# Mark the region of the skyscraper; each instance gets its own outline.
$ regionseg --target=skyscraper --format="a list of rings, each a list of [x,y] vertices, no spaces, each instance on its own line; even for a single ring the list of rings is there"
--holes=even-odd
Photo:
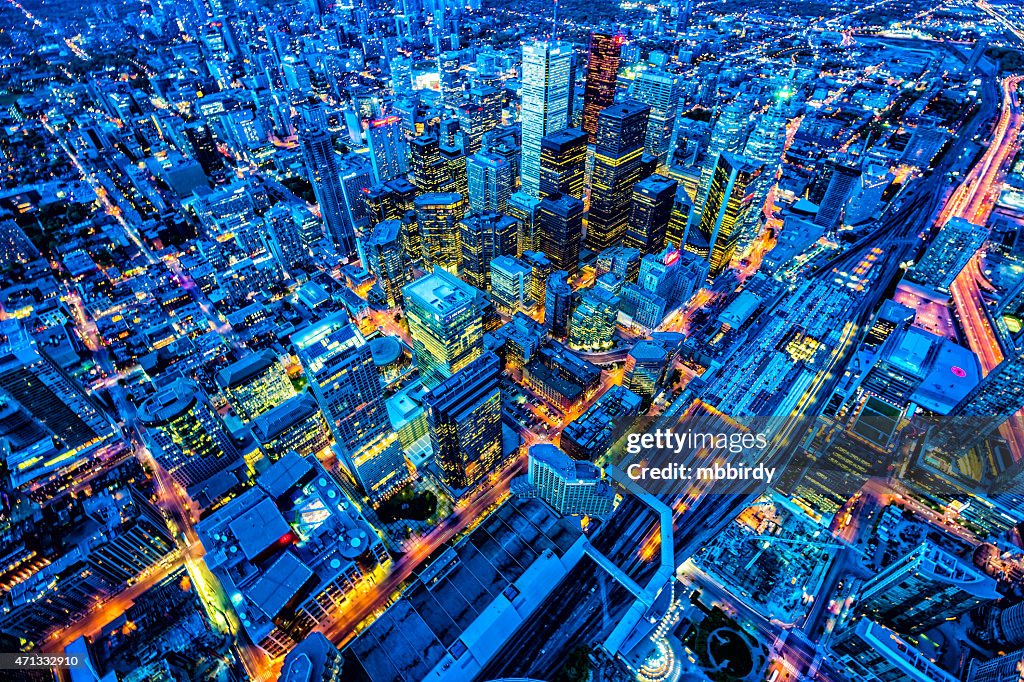
[[[490,261],[490,271],[489,275],[492,300],[496,308],[507,315],[515,315],[526,307],[530,294],[531,276],[532,270],[528,264],[514,256],[502,255]]]
[[[391,180],[408,171],[408,149],[402,124],[401,118],[395,114],[384,118],[371,120],[368,126],[367,133],[370,150],[373,173],[377,182],[385,182]]]
[[[928,541],[920,545],[902,558],[891,564],[863,585],[856,609],[871,619],[906,634],[915,634],[926,631],[948,619],[954,618],[983,603],[999,598],[995,580],[979,571],[971,564],[960,559]]]
[[[377,224],[363,246],[367,269],[374,275],[389,308],[402,305],[402,289],[408,280],[408,272],[402,240],[402,223],[397,220],[386,220]]]
[[[669,155],[679,102],[682,94],[682,82],[679,76],[660,70],[651,69],[638,74],[630,87],[630,97],[651,106],[651,111],[646,132],[644,145],[645,153],[657,158],[659,166],[668,163]]]
[[[829,229],[834,229],[841,221],[846,203],[854,191],[861,173],[859,169],[847,165],[835,160],[828,160],[828,164],[831,168],[831,175],[817,214],[813,222]]]
[[[514,256],[516,252],[516,245],[519,227],[518,222],[512,217],[492,212],[466,216],[459,224],[459,240],[461,248],[460,264],[459,268],[462,279],[477,289],[489,290],[490,286],[489,266],[492,260],[500,256]]]
[[[615,491],[602,476],[600,469],[590,462],[574,460],[553,444],[543,443],[530,446],[529,450],[527,479],[536,495],[547,503],[561,515],[568,515],[602,517],[610,513],[614,506]]]
[[[523,52],[521,112],[522,136],[521,191],[532,196],[538,196],[540,188],[540,168],[541,142],[545,136],[568,126],[569,81],[572,50],[572,44],[554,41],[535,41],[523,44]]]
[[[519,223],[519,232],[517,248],[517,256],[521,256],[523,252],[537,250],[539,246],[539,235],[537,231],[537,221],[539,214],[539,199],[521,192],[516,192],[509,197],[506,213],[510,216],[515,218]]]
[[[734,255],[740,235],[739,231],[748,211],[753,210],[751,188],[761,169],[743,158],[727,153],[719,155],[706,203],[696,233],[702,242],[695,250],[702,256],[705,249],[710,266],[710,276],[715,277],[728,266]]]
[[[640,179],[644,143],[650,107],[635,101],[627,101],[609,106],[600,112],[597,131],[594,161],[591,183],[591,199],[586,240],[587,248],[599,252],[618,243],[624,235],[630,212],[630,201],[633,187]]]
[[[478,290],[446,271],[435,267],[432,273],[409,284],[403,290],[408,321],[413,340],[413,358],[425,385],[430,389],[468,364],[483,352],[483,329]]]
[[[352,257],[356,253],[355,234],[346,206],[346,199],[341,177],[341,168],[338,156],[335,152],[325,113],[320,106],[309,105],[303,108],[300,134],[301,146],[304,160],[324,224],[337,252],[344,257]]]
[[[434,387],[423,399],[435,461],[442,473],[445,484],[454,490],[463,490],[480,482],[502,457],[501,397],[499,387],[501,362],[494,353],[486,352]]]
[[[295,395],[295,390],[274,352],[268,349],[257,353],[252,353],[226,367],[217,373],[217,382],[226,395],[239,418],[244,422],[248,422],[275,407],[282,402]]]
[[[626,231],[624,246],[637,249],[643,255],[660,252],[665,244],[667,232],[676,196],[677,182],[661,175],[652,175],[634,185],[630,218]]]
[[[598,128],[598,115],[604,109],[613,104],[620,60],[621,50],[624,40],[623,35],[592,32],[589,40],[587,73],[584,90],[583,129],[588,134],[588,141],[591,145],[595,142]]]
[[[565,194],[582,200],[584,195],[587,147],[587,134],[582,130],[568,128],[545,136],[542,141],[541,148],[540,188],[538,196],[543,197],[553,194]]]
[[[410,179],[413,185],[422,193],[432,193],[441,191],[444,171],[439,142],[434,135],[424,135],[411,140],[409,147],[409,157]]]
[[[335,440],[339,458],[358,483],[372,499],[377,499],[408,479],[408,471],[396,434],[391,430],[379,376],[374,364],[369,344],[355,326],[349,323],[345,312],[333,315],[294,335],[292,341],[296,355],[302,364],[312,392],[327,419]]]
[[[851,679],[879,681],[920,682],[955,682],[958,678],[947,673],[929,659],[926,654],[901,638],[894,632],[863,617],[847,628],[836,633],[829,647],[837,654],[836,664],[850,674]]]
[[[458,224],[465,214],[466,202],[462,194],[454,193],[427,193],[417,196],[414,203],[421,246],[425,267],[437,266],[454,273],[457,269],[460,256],[460,249],[458,237]]]
[[[564,338],[568,335],[573,309],[573,292],[568,282],[568,274],[564,271],[555,271],[548,276],[545,289],[545,307],[544,326],[554,338]]]
[[[719,155],[726,152],[741,153],[748,135],[749,118],[752,105],[747,98],[740,96],[725,106],[713,127],[701,170],[701,174],[697,191],[694,196],[695,212],[701,215],[709,192]]]
[[[689,226],[694,208],[692,199],[683,185],[678,185],[674,199],[666,235],[666,241],[677,249],[683,249],[687,241]]]
[[[572,315],[569,332],[568,345],[573,349],[589,351],[597,351],[606,350],[612,346],[612,340],[615,329],[619,303],[619,298],[607,290],[595,287],[585,291]]]
[[[538,206],[537,229],[537,246],[551,261],[554,268],[565,271],[569,277],[575,277],[579,268],[579,257],[583,235],[583,227],[584,205],[582,201],[568,195],[554,194],[542,199]]]
[[[513,189],[513,177],[511,165],[502,157],[486,152],[478,152],[467,159],[469,206],[471,211],[479,213],[490,211],[506,213],[508,199]]]

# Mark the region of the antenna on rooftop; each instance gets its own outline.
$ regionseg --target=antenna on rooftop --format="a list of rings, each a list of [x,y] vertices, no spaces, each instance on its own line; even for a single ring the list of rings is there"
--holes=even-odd
[[[557,20],[558,0],[553,0],[553,9],[552,32],[552,42],[557,38]]]

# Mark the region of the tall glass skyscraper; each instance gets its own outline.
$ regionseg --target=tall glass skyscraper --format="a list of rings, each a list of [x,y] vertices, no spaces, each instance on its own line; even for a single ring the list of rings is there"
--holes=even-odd
[[[553,194],[565,194],[582,200],[584,195],[587,148],[587,134],[579,129],[567,129],[547,135],[542,141],[541,157],[540,194],[541,198]]]
[[[568,126],[568,106],[572,48],[571,44],[557,41],[534,41],[523,45],[521,116],[522,133],[521,191],[536,197],[540,189],[540,161],[542,140],[545,136]]]
[[[469,157],[467,161],[468,189],[470,210],[477,213],[488,211],[505,212],[507,207],[508,199],[513,189],[512,166],[503,158],[495,154],[484,152],[479,152]]]
[[[371,153],[371,159],[374,176],[377,182],[386,182],[408,171],[407,150],[407,145],[401,119],[397,114],[383,118],[371,120],[367,129],[368,140]]]
[[[716,276],[728,266],[736,250],[741,228],[747,211],[752,210],[752,184],[760,171],[760,166],[756,166],[745,159],[728,153],[723,153],[718,157],[704,210],[696,231],[702,243],[691,250],[707,257],[710,264],[710,277]]]
[[[624,40],[623,34],[595,33],[590,34],[587,70],[584,92],[583,129],[587,134],[589,143],[593,144],[596,140],[598,125],[598,118],[601,111],[613,103],[620,60],[621,50]]]
[[[431,389],[479,356],[483,350],[483,326],[478,297],[481,293],[445,270],[436,267],[432,273],[409,284],[404,289],[405,307],[413,342],[413,358],[425,385]]]
[[[649,105],[651,109],[645,140],[645,153],[657,158],[659,166],[667,163],[676,119],[678,106],[682,92],[682,82],[679,76],[660,70],[650,70],[639,73],[633,82],[629,93],[632,98]]]
[[[300,131],[301,147],[305,163],[324,224],[337,252],[344,257],[350,257],[356,254],[355,232],[346,210],[346,200],[341,178],[341,170],[338,157],[335,153],[325,113],[321,107],[312,105],[302,108],[302,123]]]
[[[342,312],[333,315],[294,335],[292,339],[296,354],[303,366],[310,388],[326,417],[335,439],[338,455],[352,475],[371,498],[376,499],[407,480],[408,471],[396,434],[390,426],[379,376],[374,364],[369,344],[355,326],[349,323],[346,313]]]
[[[586,241],[587,247],[594,251],[601,251],[618,243],[624,235],[630,212],[630,204],[633,187],[640,179],[643,152],[650,107],[639,102],[628,100],[608,107],[600,112],[591,182],[591,200]]]

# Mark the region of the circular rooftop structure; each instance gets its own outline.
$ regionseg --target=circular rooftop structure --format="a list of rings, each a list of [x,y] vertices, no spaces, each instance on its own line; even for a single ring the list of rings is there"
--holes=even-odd
[[[369,340],[370,349],[373,361],[377,367],[384,367],[389,366],[395,363],[401,358],[402,352],[402,346],[396,338],[389,336],[380,336]]]

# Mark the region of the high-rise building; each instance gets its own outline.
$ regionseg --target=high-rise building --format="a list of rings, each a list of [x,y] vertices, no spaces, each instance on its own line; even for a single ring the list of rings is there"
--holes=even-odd
[[[637,249],[643,255],[660,252],[665,246],[667,232],[677,194],[677,182],[661,175],[652,175],[634,185],[630,218],[626,231],[624,246]]]
[[[414,203],[424,263],[426,267],[437,266],[453,273],[457,271],[460,254],[460,248],[458,236],[458,224],[465,214],[467,202],[462,194],[446,192],[444,193],[428,193],[418,196]]]
[[[480,152],[471,156],[467,161],[469,208],[472,212],[481,213],[490,211],[502,213],[506,213],[508,201],[513,189],[513,175],[511,165],[500,156],[485,152]]]
[[[618,243],[624,235],[630,212],[630,201],[633,187],[640,179],[645,137],[650,107],[634,101],[627,101],[609,106],[600,112],[597,131],[594,160],[591,182],[591,198],[586,239],[587,248],[599,252]]]
[[[401,119],[397,114],[379,119],[374,119],[369,122],[367,132],[373,173],[377,182],[386,182],[408,172],[408,149]]]
[[[295,389],[274,352],[269,350],[250,354],[219,371],[217,375],[217,382],[225,394],[238,417],[244,422],[249,422],[295,395]]]
[[[620,34],[609,34],[592,32],[589,39],[587,73],[584,89],[583,130],[588,134],[588,143],[593,144],[596,140],[599,113],[604,109],[613,104],[624,36]]]
[[[538,196],[540,188],[540,163],[542,138],[568,126],[568,114],[569,88],[572,47],[569,43],[542,40],[524,43],[523,50],[521,111],[522,139],[521,190],[531,196]]]
[[[685,246],[688,235],[689,225],[693,215],[693,200],[683,185],[679,185],[674,198],[666,235],[666,242],[674,248],[682,250]]]
[[[977,659],[972,660],[969,666],[965,682],[1019,682],[1024,666],[1024,650],[1019,650],[1014,652],[998,656],[986,661],[981,661]]]
[[[206,483],[222,472],[236,469],[241,463],[241,453],[205,394],[191,381],[178,379],[150,397],[140,408],[138,415],[139,422],[145,427],[151,450],[156,460],[191,497],[205,507],[213,504],[220,493],[229,492],[223,488],[207,492]]]
[[[490,288],[494,305],[500,311],[509,315],[513,315],[524,310],[527,306],[530,297],[531,269],[527,263],[513,256],[504,255],[493,259],[490,263]]]
[[[61,480],[80,467],[103,460],[107,450],[117,443],[115,427],[95,403],[44,354],[22,324],[13,318],[0,321],[0,414],[7,425],[19,424],[23,426],[17,438],[4,437],[7,474],[15,487],[24,488],[30,484],[38,489],[50,484],[61,485]],[[0,427],[0,432],[6,433],[5,427]]]
[[[311,390],[327,420],[334,437],[339,457],[349,472],[371,498],[378,499],[408,479],[408,470],[396,435],[390,428],[380,379],[374,364],[370,346],[356,327],[350,323],[343,311],[333,315],[294,335],[292,341],[296,354],[303,366]]]
[[[724,152],[719,156],[706,202],[696,233],[686,247],[702,256],[706,253],[710,266],[710,276],[715,277],[728,266],[735,253],[742,225],[748,211],[753,210],[751,188],[761,169],[744,159]],[[698,238],[701,243],[692,249]]]
[[[516,219],[519,223],[519,233],[517,241],[517,256],[521,256],[524,251],[534,251],[540,248],[537,226],[540,199],[521,192],[516,192],[510,196],[506,211],[508,215]]]
[[[947,673],[929,659],[927,655],[890,630],[864,618],[834,635],[829,647],[837,656],[835,665],[844,670],[854,679],[875,682],[956,682],[957,678]]]
[[[983,226],[979,226],[959,217],[954,217],[941,227],[938,233],[929,244],[922,258],[906,275],[907,279],[940,292],[948,292],[952,283],[986,240],[989,231]]]
[[[543,305],[546,297],[546,282],[553,269],[553,265],[544,253],[533,251],[523,251],[521,258],[531,269],[529,292],[529,300],[539,305]]]
[[[252,423],[251,430],[254,437],[267,457],[273,461],[277,461],[290,451],[294,451],[302,455],[317,454],[331,445],[331,433],[325,418],[313,396],[306,391],[287,400],[256,418]]]
[[[264,214],[263,218],[270,249],[284,270],[292,271],[301,266],[308,258],[308,245],[304,243],[301,228],[301,222],[305,216],[297,207],[290,207],[284,204],[279,204],[272,207]]]
[[[482,480],[502,458],[501,397],[499,387],[501,360],[493,353],[488,352],[479,356],[434,387],[423,398],[435,461],[447,486],[454,490],[462,490],[473,486]]]
[[[564,194],[582,200],[584,196],[587,148],[587,134],[579,129],[568,128],[548,135],[543,138],[541,145],[540,187],[539,196],[543,197],[555,194]]]
[[[619,298],[607,290],[596,287],[585,291],[572,314],[569,332],[568,345],[575,350],[594,351],[606,350],[612,346],[619,304]]]
[[[487,85],[482,85],[472,88],[469,92],[470,102],[481,108],[481,119],[482,133],[486,133],[500,126],[502,122],[503,94],[498,88]],[[467,154],[472,153],[467,150]]]
[[[312,105],[302,108],[302,123],[300,131],[301,146],[304,160],[324,224],[337,252],[344,257],[351,257],[356,253],[355,232],[346,208],[346,198],[341,176],[341,166],[338,156],[335,152],[325,113],[321,107]]]
[[[370,223],[375,224],[384,220],[400,220],[406,212],[414,209],[414,200],[418,189],[404,177],[399,177],[387,182],[376,185],[364,192],[364,200]]]
[[[430,135],[424,135],[412,139],[409,148],[409,159],[410,179],[413,185],[422,193],[430,193],[439,192],[444,180],[444,164],[441,157],[440,144],[436,136]]]
[[[568,274],[564,271],[559,270],[551,273],[547,278],[545,290],[545,309],[544,324],[549,333],[555,338],[567,338],[573,311],[573,292],[568,282]]]
[[[744,147],[748,135],[750,114],[752,105],[747,98],[740,96],[735,99],[724,108],[716,121],[712,131],[701,169],[701,174],[697,191],[693,196],[695,205],[695,213],[699,215],[703,213],[718,160],[719,155],[727,152],[739,154]]]
[[[303,639],[285,655],[279,679],[283,682],[344,682],[342,656],[338,650],[322,633],[314,631]]]
[[[759,118],[744,146],[743,156],[756,165],[762,166],[762,170],[752,187],[751,209],[747,214],[741,227],[738,247],[745,250],[759,235],[762,216],[766,208],[771,210],[767,202],[782,163],[786,142],[788,120],[784,107],[784,102],[776,102]]]
[[[872,620],[890,627],[901,633],[914,634],[924,632],[981,604],[999,598],[995,580],[976,569],[973,565],[960,559],[930,542],[925,542],[903,557],[891,564],[864,584],[856,606],[857,610]]]
[[[828,184],[813,222],[828,229],[833,229],[838,226],[843,216],[844,207],[856,188],[861,172],[858,168],[849,166],[836,160],[828,160],[828,164],[831,174]]]
[[[548,504],[561,515],[587,516],[600,518],[610,514],[614,506],[615,493],[608,481],[604,480],[600,469],[590,462],[574,460],[553,444],[542,443],[531,446],[529,450],[527,479],[534,494]]]
[[[630,97],[651,107],[644,145],[645,153],[657,159],[658,165],[664,165],[668,163],[679,103],[682,93],[682,81],[680,77],[662,70],[653,69],[639,72],[630,88]]]
[[[571,277],[575,277],[578,272],[580,251],[583,238],[583,227],[584,205],[582,201],[568,195],[555,194],[543,198],[538,205],[538,215],[536,223],[537,248],[546,254],[555,269],[563,270]]]
[[[479,291],[448,272],[436,267],[432,273],[407,285],[403,292],[406,303],[406,312],[413,341],[413,358],[425,385],[430,389],[468,364],[483,352],[483,326]]]
[[[668,353],[662,345],[654,341],[645,340],[636,343],[627,356],[622,384],[649,403],[653,398],[661,384],[666,371],[668,360]]]
[[[441,144],[439,151],[441,159],[441,183],[438,191],[442,192],[459,193],[464,197],[468,197],[467,158],[460,146],[456,145]]]
[[[497,257],[515,255],[519,228],[518,222],[512,217],[492,212],[487,212],[464,217],[458,225],[461,254],[459,268],[462,279],[477,289],[488,290],[490,286],[490,262]]]
[[[408,281],[408,269],[404,253],[402,234],[402,223],[397,220],[386,220],[377,224],[364,244],[363,250],[366,260],[366,267],[375,276],[388,307],[396,307],[402,304],[402,289]]]

